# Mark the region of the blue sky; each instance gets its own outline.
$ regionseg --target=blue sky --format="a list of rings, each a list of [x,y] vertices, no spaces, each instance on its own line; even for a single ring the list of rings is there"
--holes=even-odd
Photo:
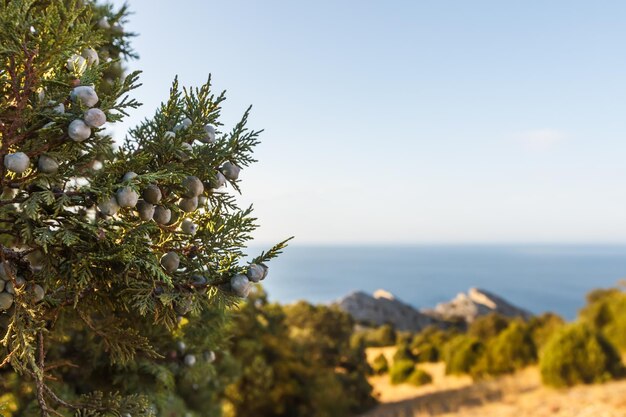
[[[230,127],[250,103],[254,105],[251,126],[266,129],[256,155],[261,162],[242,172],[243,204],[253,203],[261,225],[256,238],[265,243],[295,234],[299,243],[482,243],[507,242],[622,243],[626,241],[626,62],[623,44],[626,37],[626,2],[616,1],[427,1],[205,1],[130,0],[134,14],[125,29],[140,33],[133,43],[141,58],[128,66],[145,72],[137,96],[146,106],[134,112],[128,124],[116,127],[117,135],[153,111],[165,97],[176,73],[184,85],[200,85],[211,72],[217,89],[228,91],[223,120]]]

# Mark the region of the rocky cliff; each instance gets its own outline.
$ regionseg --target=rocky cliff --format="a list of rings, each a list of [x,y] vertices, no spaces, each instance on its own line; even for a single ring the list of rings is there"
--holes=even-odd
[[[422,313],[411,306],[398,300],[391,294],[383,290],[378,290],[372,296],[363,292],[355,292],[343,298],[336,303],[341,309],[351,314],[357,322],[377,326],[388,323],[394,325],[396,330],[409,331],[419,331],[429,325],[439,325],[441,320]]]
[[[419,310],[397,299],[387,291],[379,290],[372,295],[361,292],[355,292],[343,298],[336,303],[338,307],[352,315],[357,322],[373,325],[392,324],[397,330],[418,331],[430,325],[435,325],[441,327],[447,327],[451,321],[458,322],[459,320],[469,324],[478,317],[494,312],[510,317],[521,317],[525,319],[531,317],[531,313],[513,305],[501,297],[487,291],[471,287],[467,294],[463,293],[458,294],[453,300],[439,304],[432,309]]]
[[[447,320],[461,319],[467,323],[471,323],[478,317],[494,312],[507,317],[520,317],[524,319],[530,318],[532,314],[526,310],[513,305],[501,297],[482,289],[475,288],[471,288],[467,293],[460,293],[451,301],[438,304],[434,309],[428,310],[422,310],[425,314],[442,319]]]

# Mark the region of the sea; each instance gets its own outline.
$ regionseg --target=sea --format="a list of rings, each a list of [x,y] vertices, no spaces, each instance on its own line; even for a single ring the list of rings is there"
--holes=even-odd
[[[378,289],[387,290],[403,301],[417,308],[429,308],[473,287],[484,289],[501,296],[516,305],[536,313],[553,311],[570,320],[575,318],[579,309],[584,306],[586,294],[592,289],[616,286],[619,281],[626,278],[626,245],[424,245],[402,246],[310,246],[294,244],[286,248],[280,257],[270,262],[270,273],[263,283],[271,301],[286,303],[303,300],[313,303],[330,303],[355,291],[373,292]]]

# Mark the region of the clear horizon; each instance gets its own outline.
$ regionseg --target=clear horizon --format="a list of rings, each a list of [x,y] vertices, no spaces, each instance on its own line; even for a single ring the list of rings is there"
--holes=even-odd
[[[611,0],[600,5],[577,1],[507,3],[481,0],[469,3],[399,1],[390,3],[325,0],[308,4],[279,2],[129,1],[133,14],[125,29],[141,34],[132,42],[141,59],[128,63],[128,68],[144,70],[136,96],[145,105],[114,130],[120,139],[128,128],[151,114],[166,95],[176,73],[182,85],[200,85],[211,72],[216,90],[228,89],[223,121],[229,129],[249,104],[254,104],[249,126],[265,130],[256,155],[260,162],[242,172],[243,204],[253,204],[261,227],[255,235],[259,242],[274,242],[295,234],[297,244],[526,244],[626,244],[626,164],[622,161],[626,151],[625,92],[626,56],[619,53],[621,39],[626,39],[626,3]]]

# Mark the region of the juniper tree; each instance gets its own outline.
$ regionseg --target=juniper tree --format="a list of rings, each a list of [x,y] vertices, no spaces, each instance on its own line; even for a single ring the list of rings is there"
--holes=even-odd
[[[116,123],[141,104],[131,97],[139,82],[139,72],[121,76],[122,60],[135,56],[123,27],[128,11],[81,0],[4,0],[0,2],[0,179],[3,191],[0,206],[0,414],[31,415],[164,415],[194,413],[209,415],[217,411],[216,396],[222,388],[216,370],[225,338],[223,323],[229,309],[268,273],[267,262],[281,252],[283,241],[246,264],[244,251],[256,224],[251,208],[239,208],[233,191],[238,192],[240,171],[255,161],[251,154],[261,132],[246,128],[250,108],[231,130],[220,124],[220,111],[226,95],[213,93],[210,80],[200,88],[181,88],[175,79],[167,99],[153,116],[132,129],[119,147],[106,132],[106,122]]]

